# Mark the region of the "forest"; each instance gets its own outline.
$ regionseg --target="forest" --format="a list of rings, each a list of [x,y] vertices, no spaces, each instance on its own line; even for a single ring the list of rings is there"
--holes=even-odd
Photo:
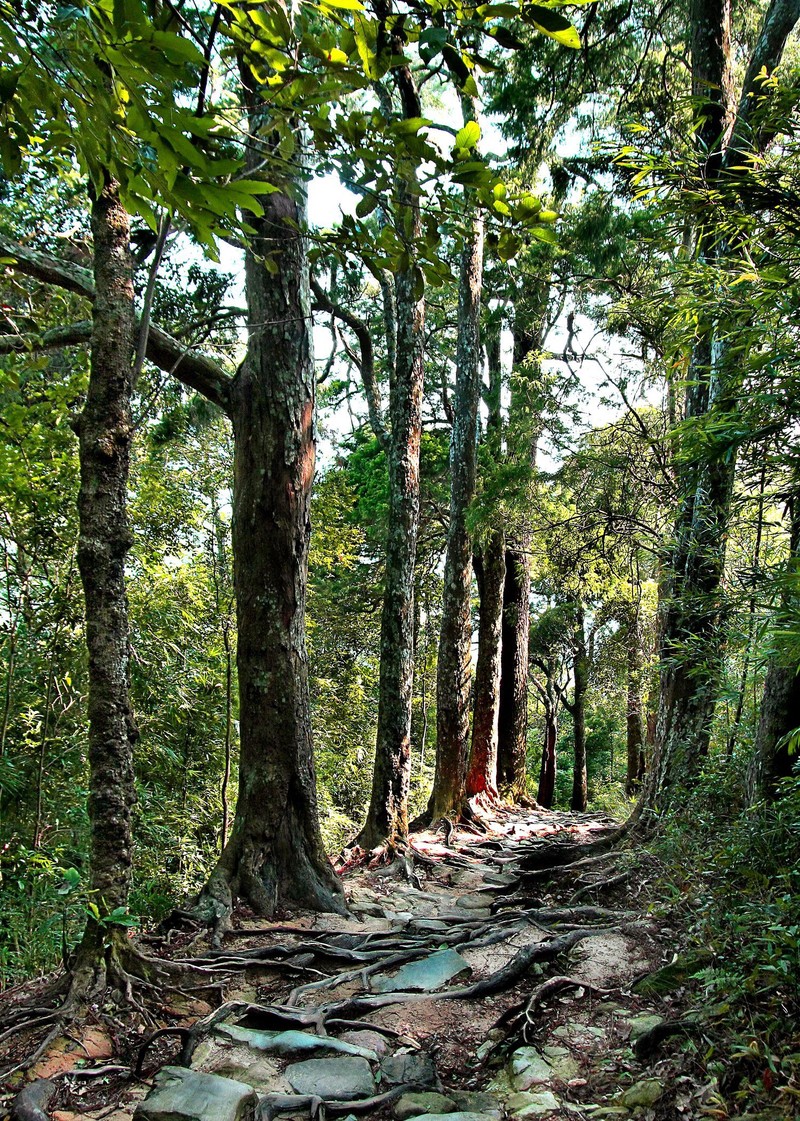
[[[668,952],[694,955],[679,999],[718,1017],[701,1038],[672,1043],[679,1069],[714,1092],[697,1104],[639,1102],[645,1117],[795,1117],[800,1090],[800,402],[796,355],[800,328],[800,0],[601,0],[587,3],[437,0],[75,0],[75,4],[0,0],[0,1081],[32,1065],[62,1033],[113,1004],[168,1032],[147,1001],[202,969],[147,950],[159,931],[192,929],[217,954],[250,922],[280,924],[302,911],[348,916],[347,872],[380,869],[418,886],[432,873],[424,845],[483,844],[528,820],[552,832],[554,882],[582,829],[600,829],[582,859],[614,860],[590,903],[639,910],[674,933]],[[544,863],[525,835],[515,896]]]

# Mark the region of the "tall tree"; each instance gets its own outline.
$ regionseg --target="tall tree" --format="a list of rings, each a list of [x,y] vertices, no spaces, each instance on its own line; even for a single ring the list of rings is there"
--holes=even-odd
[[[451,494],[443,589],[442,619],[437,666],[437,752],[434,782],[429,808],[434,819],[459,810],[465,793],[469,747],[469,709],[471,696],[472,586],[472,540],[466,522],[469,507],[475,495],[477,463],[477,420],[481,386],[480,316],[483,263],[484,219],[474,201],[468,201],[459,282],[456,353],[456,382],[450,450]],[[464,130],[478,130],[474,99],[463,98]]]
[[[724,641],[724,609],[722,579],[736,460],[735,448],[730,446],[709,456],[703,451],[686,454],[678,468],[679,506],[667,569],[667,584],[661,629],[661,685],[655,758],[646,793],[649,805],[666,804],[681,785],[691,784],[708,749],[721,672]],[[754,132],[753,115],[760,84],[778,65],[788,36],[800,17],[798,0],[773,0],[765,15],[750,58],[737,106],[731,95],[730,23],[731,13],[727,0],[694,0],[689,13],[696,158],[703,188],[710,191],[726,177],[737,176],[748,153],[757,152],[771,137]],[[711,309],[691,348],[684,413],[688,426],[723,420],[736,408],[740,365],[729,344],[730,327],[720,311]],[[699,269],[710,271],[724,266],[728,248],[715,229],[701,218],[695,230],[695,253]]]

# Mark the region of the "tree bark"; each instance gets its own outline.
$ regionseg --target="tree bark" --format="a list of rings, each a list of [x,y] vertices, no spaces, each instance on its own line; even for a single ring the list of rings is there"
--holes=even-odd
[[[521,542],[506,550],[502,622],[500,699],[498,723],[498,783],[501,793],[516,799],[524,795],[526,788],[528,655],[530,615],[530,563],[527,546],[527,534]]]
[[[91,221],[94,244],[94,300],[89,383],[85,405],[78,423],[80,467],[78,564],[85,594],[88,667],[90,874],[91,901],[98,911],[87,923],[73,972],[73,991],[84,997],[105,985],[107,946],[124,935],[124,926],[107,919],[113,913],[127,909],[132,863],[131,819],[135,796],[132,750],[138,735],[129,695],[129,634],[124,562],[131,543],[127,517],[127,488],[133,431],[131,405],[134,346],[134,296],[129,217],[119,199],[118,184],[108,176],[102,190],[92,197]]]
[[[545,706],[545,726],[537,796],[536,800],[543,808],[550,809],[553,805],[557,772],[557,756],[556,749],[558,730],[557,719],[554,709],[549,706]]]
[[[249,331],[246,357],[230,388],[229,404],[234,436],[234,467],[232,545],[238,634],[237,661],[240,703],[240,755],[238,797],[231,833],[201,898],[224,925],[236,895],[260,915],[271,916],[279,905],[292,904],[322,910],[344,912],[343,893],[323,850],[318,818],[305,641],[305,618],[311,491],[315,460],[315,381],[312,354],[304,187],[299,162],[288,173],[281,190],[264,197],[265,215],[248,219],[254,228],[245,252],[245,278]],[[271,154],[270,141],[261,139],[269,128],[258,91],[252,89],[247,69],[242,67],[250,130],[245,166],[252,172]]]
[[[419,468],[422,419],[424,301],[415,260],[415,244],[422,236],[420,204],[414,183],[399,183],[400,205],[410,263],[395,279],[396,361],[390,376],[389,412],[391,429],[387,454],[389,473],[389,524],[386,549],[385,586],[381,625],[378,725],[372,791],[365,822],[357,842],[368,849],[406,837],[408,830],[408,797],[410,778],[410,738],[413,691],[414,573],[419,522],[420,496]],[[395,72],[405,119],[421,116],[419,99],[409,66]]]
[[[747,773],[747,797],[750,805],[762,799],[773,800],[778,793],[780,780],[790,776],[798,759],[797,744],[790,744],[790,735],[800,727],[800,679],[796,659],[790,651],[776,650],[771,657],[765,679],[753,754]],[[790,530],[789,573],[796,574],[800,566],[800,469],[795,465],[791,491],[789,495]],[[797,617],[797,594],[794,583],[786,582],[779,612],[789,616],[790,626]]]
[[[480,599],[480,615],[477,662],[475,679],[473,721],[471,751],[467,777],[466,792],[469,797],[484,793],[497,796],[499,695],[500,691],[503,591],[505,579],[505,547],[502,533],[494,533],[474,561]]]
[[[723,664],[725,607],[722,578],[735,467],[733,448],[726,453],[678,467],[677,477],[680,499],[668,572],[661,633],[661,688],[654,759],[645,795],[646,804],[656,809],[668,805],[680,787],[691,786],[707,753]],[[730,73],[730,0],[691,0],[690,18],[693,94],[695,98],[695,140],[700,176],[711,189],[724,170],[731,174],[743,159],[742,146],[754,151],[749,131],[749,115],[762,67],[771,72],[780,60],[785,41],[800,16],[799,0],[774,0],[765,16],[748,69],[735,120],[731,118]],[[738,362],[730,355],[729,328],[711,313],[711,321],[700,334],[692,349],[685,406],[685,418],[696,421],[712,413],[723,415],[736,407]],[[703,268],[714,269],[728,252],[715,229],[701,226],[696,233],[696,257]],[[725,132],[733,138],[726,148]]]
[[[472,540],[466,524],[467,511],[475,495],[477,464],[477,418],[481,387],[480,358],[480,317],[483,264],[484,219],[479,211],[469,202],[467,232],[461,259],[457,329],[456,383],[453,406],[454,416],[450,446],[451,495],[443,584],[442,620],[437,662],[437,743],[436,768],[429,808],[434,820],[459,809],[465,795],[469,742],[469,714],[472,671],[471,662],[472,619],[471,610],[472,572]],[[475,119],[474,105],[465,101],[464,122]]]
[[[589,665],[585,635],[583,606],[579,603],[576,608],[575,627],[575,649],[573,661],[574,691],[571,713],[573,719],[574,741],[573,783],[570,807],[572,811],[585,812],[588,798],[587,778],[586,725],[586,695],[588,687]]]
[[[637,608],[633,607],[629,613],[626,625],[627,697],[626,728],[627,760],[625,792],[628,797],[633,797],[638,793],[644,776],[645,762],[644,748],[645,732],[642,707],[641,682],[643,663],[641,635]]]

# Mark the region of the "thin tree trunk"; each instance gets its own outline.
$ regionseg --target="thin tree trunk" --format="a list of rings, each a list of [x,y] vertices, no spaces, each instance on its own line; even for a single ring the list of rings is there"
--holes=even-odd
[[[585,705],[589,674],[589,662],[585,639],[583,606],[579,603],[576,610],[575,629],[575,652],[573,661],[574,691],[571,713],[573,720],[574,742],[573,782],[570,809],[577,812],[585,812],[587,805],[588,794],[587,785],[586,720]]]
[[[742,668],[737,696],[736,708],[727,743],[727,753],[729,757],[733,754],[743,713],[749,672],[755,636],[757,602],[754,592],[749,599],[747,634]],[[756,534],[753,558],[753,575],[756,580],[760,572],[761,547],[763,532],[765,495],[767,470],[767,456],[765,448],[765,455],[760,476]]]
[[[475,494],[477,466],[477,419],[481,388],[480,353],[480,320],[483,262],[484,220],[478,210],[470,202],[468,229],[461,260],[457,332],[456,383],[453,406],[454,416],[450,447],[451,493],[443,585],[442,621],[437,664],[437,751],[434,783],[429,808],[434,819],[459,810],[465,794],[469,741],[472,621],[471,608],[472,574],[472,540],[466,524],[467,512]],[[464,100],[464,122],[475,119],[474,105]]]
[[[525,794],[526,786],[528,659],[530,580],[530,565],[527,535],[519,544],[506,550],[502,621],[500,698],[498,724],[498,785],[502,794],[517,799]]]
[[[386,842],[391,844],[407,835],[410,770],[410,740],[413,687],[414,574],[420,510],[419,470],[422,419],[424,296],[420,290],[418,268],[414,263],[417,242],[422,236],[420,205],[414,182],[398,184],[410,265],[395,280],[396,359],[390,380],[390,438],[387,453],[389,473],[389,524],[386,550],[385,587],[381,627],[378,724],[372,790],[366,819],[357,842],[370,849]],[[419,99],[409,66],[395,71],[405,119],[421,116]]]
[[[466,792],[468,796],[486,793],[497,796],[497,768],[503,593],[505,578],[505,548],[502,534],[496,532],[489,539],[475,563],[480,599],[480,613],[471,752],[467,778]]]
[[[790,743],[791,734],[800,727],[800,678],[796,659],[791,651],[776,650],[771,656],[764,684],[753,755],[747,773],[747,797],[751,804],[762,799],[775,799],[780,779],[790,776],[798,759],[797,743]],[[796,573],[800,562],[800,469],[795,465],[791,491],[789,495],[790,528],[789,573]],[[794,583],[786,582],[778,615],[786,614],[791,622],[797,617],[797,595]]]
[[[132,750],[138,735],[129,697],[129,649],[128,608],[125,584],[125,558],[131,543],[127,517],[127,487],[132,437],[131,399],[134,346],[134,297],[129,218],[120,202],[117,183],[108,177],[101,191],[92,200],[95,291],[89,384],[85,406],[78,423],[80,468],[78,564],[85,594],[88,661],[90,893],[98,915],[88,920],[73,973],[73,993],[84,997],[106,983],[105,946],[124,935],[122,926],[107,921],[110,914],[127,908],[132,862],[131,818],[135,795]]]
[[[554,799],[557,771],[557,759],[556,748],[558,731],[557,718],[552,705],[546,704],[545,709],[545,726],[537,796],[536,800],[540,806],[547,809],[552,808]]]
[[[642,707],[641,682],[643,663],[641,635],[639,621],[638,606],[633,606],[628,616],[626,642],[627,684],[626,738],[627,748],[627,759],[625,792],[628,797],[633,797],[640,788],[644,772],[644,750],[645,732]]]

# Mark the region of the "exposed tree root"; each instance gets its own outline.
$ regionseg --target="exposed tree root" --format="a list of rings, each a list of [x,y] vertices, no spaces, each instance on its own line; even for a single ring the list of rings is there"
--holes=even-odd
[[[511,1035],[521,1035],[526,1044],[531,1042],[533,1034],[539,1026],[537,1018],[537,1013],[542,1004],[551,997],[569,988],[582,989],[596,995],[609,996],[616,990],[598,987],[583,980],[567,976],[559,975],[549,979],[537,988],[525,1002],[510,1009],[496,1021],[495,1027],[507,1027]]]
[[[334,1115],[367,1112],[387,1104],[406,1093],[427,1089],[419,1084],[409,1083],[399,1085],[384,1093],[367,1098],[348,1101],[328,1101],[308,1095],[282,1094],[272,1093],[261,1097],[261,1116],[267,1120],[277,1113],[298,1113],[308,1109],[312,1118],[323,1118],[327,1112]]]

